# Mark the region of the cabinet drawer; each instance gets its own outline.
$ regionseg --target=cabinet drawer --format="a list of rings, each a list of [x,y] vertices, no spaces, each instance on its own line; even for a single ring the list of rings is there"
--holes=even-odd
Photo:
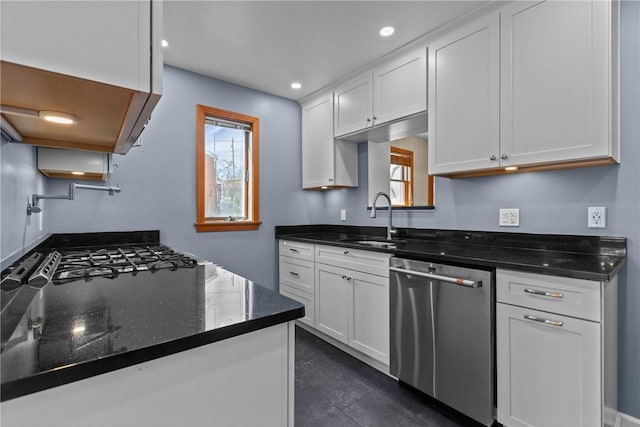
[[[317,263],[322,263],[346,268],[367,273],[385,277],[389,277],[389,262],[390,254],[354,249],[320,245],[315,245],[315,258]]]
[[[280,286],[280,294],[288,297],[301,303],[305,305],[305,317],[298,319],[302,322],[312,327],[315,327],[315,296],[308,293],[300,291],[298,289],[290,287],[281,283]]]
[[[282,256],[286,256],[310,261],[314,261],[314,244],[292,241],[284,240],[280,240],[279,245],[279,254]]]
[[[496,301],[540,310],[599,322],[601,318],[601,282],[580,279],[542,275],[497,269]]]
[[[279,259],[279,267],[280,283],[300,290],[311,294],[315,294],[314,283],[314,262],[282,256]]]

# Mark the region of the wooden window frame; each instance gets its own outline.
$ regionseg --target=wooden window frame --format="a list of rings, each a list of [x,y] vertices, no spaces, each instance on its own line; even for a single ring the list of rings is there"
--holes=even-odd
[[[390,164],[394,164],[411,168],[410,169],[410,173],[409,180],[397,181],[399,180],[389,180],[397,182],[402,182],[405,188],[404,194],[405,198],[404,205],[394,205],[394,207],[408,207],[412,206],[413,193],[414,189],[414,182],[413,151],[391,146],[390,151],[391,154],[390,159],[394,159],[393,153],[395,153],[408,158],[407,164],[394,163],[394,162],[390,160]]]
[[[195,227],[197,232],[238,231],[257,230],[261,223],[259,216],[259,118],[198,104],[196,108],[196,142],[197,146],[196,153],[196,175],[197,183],[196,188],[197,194],[196,201],[197,207]],[[249,166],[249,184],[247,188],[247,197],[251,198],[247,207],[248,220],[231,221],[222,219],[205,217],[205,162],[206,158],[205,147],[205,117],[213,117],[250,125],[252,135],[250,151],[251,159]]]

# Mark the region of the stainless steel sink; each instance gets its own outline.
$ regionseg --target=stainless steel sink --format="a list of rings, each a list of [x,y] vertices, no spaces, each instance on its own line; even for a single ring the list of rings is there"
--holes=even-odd
[[[349,242],[351,243],[360,244],[374,247],[387,248],[396,248],[396,243],[394,242],[383,241],[371,240],[360,240],[356,241]]]
[[[388,240],[377,238],[379,239],[355,238],[350,238],[348,239],[342,239],[341,242],[348,243],[364,245],[372,247],[383,248],[396,248],[398,243],[404,243],[404,240]]]

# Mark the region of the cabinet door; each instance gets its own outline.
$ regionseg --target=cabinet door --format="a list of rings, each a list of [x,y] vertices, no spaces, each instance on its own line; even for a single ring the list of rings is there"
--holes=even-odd
[[[371,126],[373,118],[372,103],[372,73],[368,72],[357,77],[335,89],[334,116],[334,136],[337,137],[361,130]]]
[[[351,331],[349,345],[363,353],[380,361],[385,364],[389,364],[389,278],[356,272],[349,272],[353,288],[353,306]]]
[[[352,287],[350,277],[346,274],[347,270],[340,268],[316,263],[315,267],[316,275],[316,328],[320,331],[348,345],[349,315],[352,304]]]
[[[115,2],[106,1],[98,2],[40,2],[2,2],[1,41],[2,60],[14,63],[137,90],[150,91],[150,24],[150,2],[125,1]]]
[[[571,1],[515,2],[501,11],[501,41],[502,73],[501,102],[502,111],[501,134],[501,165],[553,162],[608,156],[618,157],[609,147],[612,141],[611,127],[616,125],[611,121],[611,42],[611,1]]]
[[[498,303],[496,313],[498,420],[502,424],[512,426],[601,426],[601,368],[600,327],[599,323]],[[525,316],[562,322],[562,326],[556,326],[529,319]]]
[[[375,68],[373,76],[373,124],[376,125],[391,121],[426,110],[427,104],[427,68],[426,47],[423,46],[399,57],[394,58]]]
[[[429,174],[437,174],[484,169],[498,166],[499,142],[499,21],[498,14],[474,21],[455,30],[429,44]]]
[[[333,93],[327,93],[307,103],[302,106],[302,166],[303,188],[314,188],[334,185],[335,173],[333,127]]]

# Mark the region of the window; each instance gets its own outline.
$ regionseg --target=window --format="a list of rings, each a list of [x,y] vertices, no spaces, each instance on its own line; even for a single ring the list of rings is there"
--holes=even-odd
[[[390,169],[390,197],[393,206],[412,206],[413,192],[413,152],[411,151],[392,146],[391,148]]]
[[[260,226],[259,213],[258,161],[259,157],[259,119],[254,117],[210,107],[197,105],[197,218],[195,226],[198,232],[215,231],[254,230]]]

